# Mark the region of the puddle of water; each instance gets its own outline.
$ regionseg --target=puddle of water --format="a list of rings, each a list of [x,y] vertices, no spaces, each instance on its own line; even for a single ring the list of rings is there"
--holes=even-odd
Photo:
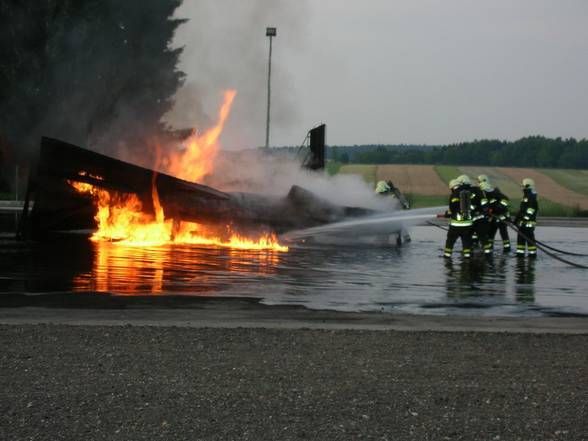
[[[577,314],[588,315],[588,271],[570,267],[543,254],[535,261],[497,254],[489,261],[481,257],[466,262],[457,256],[449,263],[440,257],[446,233],[433,227],[412,227],[412,242],[401,248],[369,246],[293,246],[288,253],[260,251],[244,251],[186,246],[171,246],[152,248],[125,247],[108,243],[92,243],[84,239],[66,239],[53,243],[26,245],[8,240],[0,241],[0,296],[12,293],[109,293],[120,295],[247,297],[259,298],[264,304],[300,305],[308,308],[348,311],[379,311],[392,313],[524,316]],[[588,239],[584,228],[539,227],[537,231],[538,238],[558,248],[588,254]],[[580,263],[587,264],[588,258],[576,258]]]

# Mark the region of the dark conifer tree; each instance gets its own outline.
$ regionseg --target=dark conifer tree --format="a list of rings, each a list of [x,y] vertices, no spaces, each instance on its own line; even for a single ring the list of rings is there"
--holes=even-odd
[[[182,0],[1,0],[0,5],[0,115],[0,135],[13,152],[22,157],[35,150],[41,136],[46,135],[113,154],[123,146],[129,151],[144,149],[145,143],[162,132],[161,117],[171,108],[173,96],[183,81],[183,73],[176,68],[181,50],[169,48],[175,31],[183,21],[172,17]]]

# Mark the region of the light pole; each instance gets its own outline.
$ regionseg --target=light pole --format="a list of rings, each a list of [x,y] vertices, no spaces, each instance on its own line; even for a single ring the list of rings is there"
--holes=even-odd
[[[265,147],[269,149],[270,123],[270,117],[271,95],[271,68],[272,46],[272,41],[273,37],[277,36],[277,27],[266,27],[266,36],[269,37],[269,50],[268,73],[267,109],[266,126],[266,138]]]

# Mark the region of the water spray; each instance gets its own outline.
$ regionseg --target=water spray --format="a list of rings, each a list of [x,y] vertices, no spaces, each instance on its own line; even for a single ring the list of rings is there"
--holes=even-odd
[[[422,209],[390,213],[388,214],[371,216],[362,218],[332,223],[325,225],[298,230],[287,233],[281,237],[286,240],[298,240],[314,236],[327,235],[346,235],[347,238],[351,233],[354,237],[380,235],[383,234],[396,234],[400,233],[408,226],[415,225],[431,219],[439,209],[439,207],[433,207]]]

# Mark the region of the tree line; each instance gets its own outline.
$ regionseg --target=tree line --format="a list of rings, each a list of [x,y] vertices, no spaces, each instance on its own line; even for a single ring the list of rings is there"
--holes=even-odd
[[[588,139],[577,140],[573,138],[549,138],[542,136],[528,136],[515,141],[487,140],[476,140],[469,142],[435,146],[425,145],[372,145],[332,146],[327,149],[327,155],[330,160],[345,164],[351,163],[358,164],[431,164],[497,166],[541,168],[588,168]]]

